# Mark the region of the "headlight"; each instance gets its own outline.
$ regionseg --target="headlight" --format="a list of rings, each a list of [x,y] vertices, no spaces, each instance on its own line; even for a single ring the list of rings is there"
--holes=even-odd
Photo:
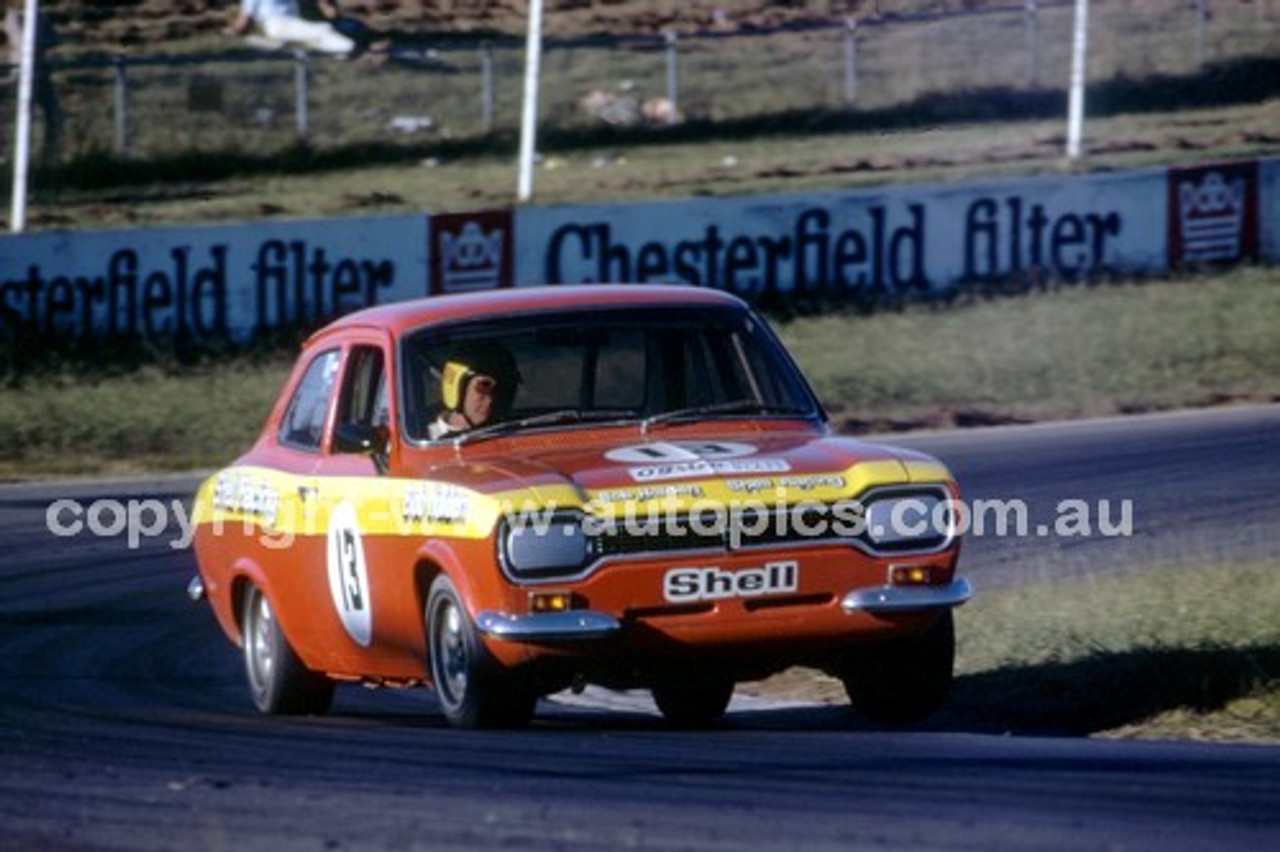
[[[501,542],[503,562],[514,579],[535,579],[575,573],[585,565],[590,554],[590,540],[584,531],[581,516],[558,515],[553,517],[535,517],[508,519]]]
[[[865,510],[865,538],[874,549],[889,552],[911,551],[944,547],[953,537],[955,525],[952,508],[944,496],[934,491],[870,498]]]

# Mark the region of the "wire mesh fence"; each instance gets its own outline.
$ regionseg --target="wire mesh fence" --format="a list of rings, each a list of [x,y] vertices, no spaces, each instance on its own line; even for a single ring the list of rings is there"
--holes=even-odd
[[[1015,0],[1008,6],[965,12],[967,4],[917,3],[913,13],[760,30],[554,40],[545,45],[539,115],[541,128],[570,131],[601,126],[655,125],[794,117],[805,112],[884,109],[908,105],[924,96],[1001,90],[1063,89],[1068,77],[1072,4],[1058,0]],[[438,139],[467,139],[512,132],[519,126],[524,44],[514,39],[467,43],[452,40],[435,46],[348,61],[286,52],[241,52],[181,56],[131,55],[108,59],[56,60],[48,64],[64,125],[58,158],[104,151],[138,157],[232,150],[261,153],[281,149],[302,139],[317,148]],[[1206,63],[1280,55],[1280,1],[1260,0],[1190,0],[1156,8],[1133,0],[1093,0],[1089,81],[1196,74]],[[0,87],[0,150],[7,159],[12,146],[16,85]],[[37,112],[37,144],[49,118]]]

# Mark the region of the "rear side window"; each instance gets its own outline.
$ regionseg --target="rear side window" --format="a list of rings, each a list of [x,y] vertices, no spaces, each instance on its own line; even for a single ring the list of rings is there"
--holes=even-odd
[[[341,424],[352,424],[375,427],[387,427],[389,423],[388,398],[384,371],[384,357],[381,349],[367,346],[360,346],[352,349],[348,356],[337,422]]]
[[[339,350],[334,349],[319,354],[309,365],[290,402],[278,436],[280,443],[302,450],[319,451],[322,442],[325,422],[340,362]]]

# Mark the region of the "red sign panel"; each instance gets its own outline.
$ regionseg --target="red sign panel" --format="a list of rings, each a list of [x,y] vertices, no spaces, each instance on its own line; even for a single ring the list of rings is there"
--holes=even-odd
[[[513,281],[514,235],[514,218],[510,209],[454,214],[439,214],[430,217],[430,261],[429,294],[465,292],[510,287]]]
[[[1185,265],[1231,262],[1257,258],[1258,254],[1258,169],[1256,161],[1172,169],[1169,173],[1169,265],[1173,268]]]

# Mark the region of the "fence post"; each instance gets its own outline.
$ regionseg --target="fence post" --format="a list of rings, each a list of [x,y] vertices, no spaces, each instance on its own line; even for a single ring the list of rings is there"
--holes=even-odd
[[[305,141],[308,135],[309,127],[309,116],[308,112],[309,96],[309,64],[307,51],[299,50],[294,52],[295,62],[295,109],[297,134],[299,141]]]
[[[492,43],[486,40],[482,43],[480,52],[481,70],[481,98],[482,124],[485,133],[492,133],[494,126],[494,56]]]
[[[127,60],[122,56],[116,56],[113,61],[114,73],[114,122],[115,126],[114,145],[115,151],[118,156],[126,156],[129,149],[129,126],[128,105],[129,99],[127,65]]]
[[[1026,88],[1035,89],[1039,84],[1038,20],[1038,13],[1037,0],[1025,0],[1025,28],[1026,50]]]
[[[844,97],[847,107],[856,104],[858,92],[857,65],[857,33],[858,23],[855,17],[850,16],[845,18],[844,51]]]
[[[1068,113],[1068,123],[1066,155],[1069,160],[1078,160],[1082,152],[1082,145],[1085,93],[1087,81],[1087,56],[1088,10],[1089,0],[1075,0]]]
[[[1195,12],[1195,49],[1196,71],[1201,72],[1206,59],[1206,41],[1208,22],[1208,0],[1195,0],[1194,6]]]
[[[666,88],[670,109],[668,116],[668,123],[675,123],[679,112],[678,61],[678,38],[676,32],[668,30],[665,34],[666,46]]]

